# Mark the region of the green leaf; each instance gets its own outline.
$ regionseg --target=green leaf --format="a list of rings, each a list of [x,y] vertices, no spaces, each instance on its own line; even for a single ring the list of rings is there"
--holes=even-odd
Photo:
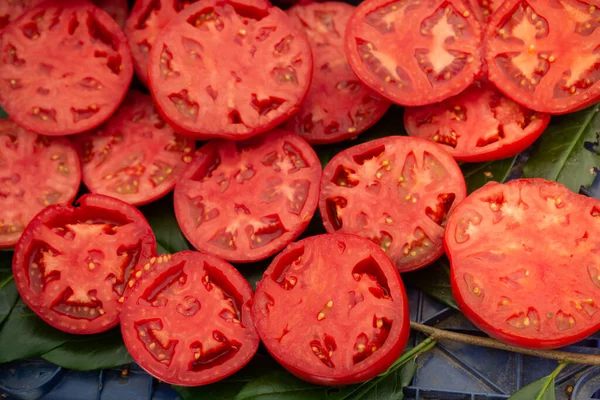
[[[524,387],[512,395],[508,400],[555,400],[555,379],[562,369],[568,365],[567,363],[561,363],[551,374],[540,379]]]
[[[578,192],[581,186],[588,187],[593,181],[596,174],[593,169],[600,166],[600,155],[595,145],[598,141],[597,134],[600,130],[600,122],[599,105],[597,104],[589,108],[575,113],[559,117],[553,117],[553,122],[535,143],[533,152],[524,167],[524,177],[537,177],[558,182],[563,184],[573,191]]]
[[[295,377],[285,370],[279,370],[261,376],[245,385],[239,393],[233,398],[236,400],[275,400],[283,398],[287,400],[301,400],[308,399],[312,400],[331,399],[328,395],[327,388],[311,384],[301,380]]]
[[[465,163],[461,165],[461,169],[463,172],[467,186],[468,193],[471,193],[491,181],[501,182],[505,182],[514,166],[517,159],[517,156],[510,158],[482,163]]]
[[[425,293],[443,303],[453,308],[459,310],[452,293],[450,281],[450,272],[449,261],[444,255],[442,258],[425,268],[412,272],[403,274],[402,277],[405,283]]]
[[[172,195],[168,195],[163,198],[148,205],[141,207],[140,209],[147,219],[156,237],[158,254],[173,253],[192,249],[182,232],[175,217]]]
[[[16,286],[13,279],[11,262],[12,258],[12,252],[2,252],[0,255],[0,326],[5,319],[7,318],[17,301],[19,296]]]
[[[70,369],[84,371],[112,368],[133,362],[132,358],[128,352],[123,342],[119,328],[115,328],[107,332],[95,335],[77,336],[71,340],[43,355],[42,358],[59,366]]]
[[[417,365],[412,359],[403,364],[400,368],[381,379],[376,385],[371,387],[364,391],[359,392],[350,397],[346,397],[345,399],[352,400],[384,400],[389,399],[400,400],[404,399],[403,389],[408,386],[409,386],[417,370]]]
[[[29,309],[23,301],[19,299],[3,326],[0,332],[0,363],[21,359],[25,359],[41,355],[63,344],[72,338],[72,335],[57,330],[47,324],[37,316],[34,312]]]

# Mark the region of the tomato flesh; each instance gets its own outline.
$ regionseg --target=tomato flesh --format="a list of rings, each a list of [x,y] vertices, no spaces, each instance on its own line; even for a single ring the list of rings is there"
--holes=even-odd
[[[237,262],[252,262],[271,256],[300,235],[308,225],[316,209],[318,198],[321,165],[314,151],[301,137],[288,132],[276,130],[242,142],[216,140],[208,143],[198,150],[180,182],[176,185],[174,197],[176,218],[185,236],[198,250],[217,255],[226,260]]]
[[[79,198],[79,207],[64,205],[53,205],[45,208],[27,226],[17,244],[12,266],[15,282],[21,297],[30,308],[47,323],[65,332],[80,334],[91,334],[105,331],[117,325],[126,289],[134,286],[137,277],[143,274],[133,272],[140,266],[149,263],[156,251],[156,241],[149,225],[141,213],[133,207],[116,199],[100,195],[89,194]]]
[[[489,70],[489,79],[510,98],[526,107],[541,112],[560,114],[571,112],[596,102],[600,97],[600,53],[598,49],[600,42],[600,4],[594,1],[564,0],[549,2],[545,0],[510,0],[503,3],[491,20],[486,33],[486,52],[485,57]]]
[[[529,110],[507,98],[489,85],[476,84],[460,94],[442,102],[423,107],[406,108],[404,116],[405,127],[409,135],[431,140],[443,146],[457,161],[478,162],[501,159],[513,156],[525,150],[543,133],[550,120],[550,115]]]
[[[74,148],[66,139],[39,135],[26,130],[9,120],[0,120],[0,248],[13,247],[32,218],[47,205],[56,204],[70,204],[78,191],[81,179],[81,171],[78,157]]]
[[[195,144],[193,140],[180,136],[160,117],[153,104],[151,97],[132,90],[116,114],[95,131],[73,137],[73,141],[77,144],[82,162],[83,181],[91,192],[107,195],[135,205],[145,204],[163,196],[173,189],[188,163],[192,160]]]
[[[348,21],[355,8],[349,4],[338,2],[299,4],[288,11],[290,18],[305,30],[311,45],[314,59],[313,77],[309,92],[298,112],[287,121],[286,127],[305,138],[310,144],[321,144],[337,142],[355,137],[378,121],[385,113],[390,106],[390,102],[380,97],[357,78],[348,64],[344,51],[344,37]]]
[[[555,348],[577,342],[600,329],[599,299],[600,287],[600,243],[597,238],[600,234],[600,201],[573,193],[560,184],[540,179],[522,179],[503,184],[491,183],[474,192],[458,206],[448,221],[445,238],[445,247],[451,263],[452,290],[460,308],[471,321],[489,335],[518,346],[536,348]]]
[[[129,8],[127,0],[91,0],[95,5],[103,10],[111,16],[119,26],[122,30],[125,26],[125,25],[129,12]]]
[[[304,34],[290,20],[284,12],[261,1],[227,2],[208,0],[191,5],[183,10],[164,28],[156,39],[151,51],[148,70],[150,87],[156,104],[168,122],[178,129],[203,139],[212,138],[243,139],[274,128],[297,111],[309,88],[312,72],[312,58],[309,44]]]
[[[478,21],[483,24],[487,24],[491,17],[494,13],[500,6],[504,0],[468,0],[468,4],[471,10]]]
[[[256,328],[271,355],[291,373],[309,382],[325,385],[343,385],[365,381],[384,371],[399,357],[407,342],[409,331],[409,310],[404,286],[394,266],[381,249],[370,241],[353,235],[330,234],[310,237],[290,245],[275,258],[258,284],[252,310]]]
[[[481,36],[479,26],[468,7],[460,0],[436,0],[432,1],[410,0],[367,0],[359,5],[349,21],[345,42],[347,58],[352,68],[361,81],[383,96],[396,103],[407,106],[418,106],[438,102],[461,92],[471,84],[481,69],[480,48]]]
[[[61,135],[77,133],[94,128],[112,115],[125,95],[133,74],[131,54],[124,35],[116,23],[104,12],[86,1],[53,0],[43,3],[27,11],[20,19],[4,28],[0,34],[0,102],[12,119],[24,128],[46,135]],[[72,64],[72,60],[77,60],[76,66]]]
[[[257,351],[259,338],[253,325],[251,310],[252,289],[240,273],[232,266],[216,257],[191,251],[159,256],[158,267],[149,275],[127,296],[121,316],[121,330],[125,344],[136,362],[144,369],[157,378],[168,383],[186,386],[197,386],[211,383],[229,376],[247,364]]]

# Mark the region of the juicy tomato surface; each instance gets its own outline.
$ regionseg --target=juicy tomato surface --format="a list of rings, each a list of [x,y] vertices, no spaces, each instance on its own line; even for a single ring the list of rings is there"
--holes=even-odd
[[[162,119],[156,110],[150,96],[132,90],[118,112],[97,130],[74,136],[73,141],[77,144],[82,164],[83,181],[91,192],[111,196],[134,205],[146,204],[170,192],[192,158],[195,148],[195,141],[179,135]]]
[[[390,105],[389,101],[380,97],[358,79],[348,64],[344,51],[344,37],[347,23],[355,8],[349,4],[337,2],[303,4],[295,6],[288,11],[288,16],[306,31],[312,49],[314,62],[312,82],[307,96],[301,106],[300,111],[287,121],[286,128],[299,134],[312,144],[332,143],[355,137],[378,121],[385,113]]]
[[[197,249],[234,262],[252,262],[271,256],[300,235],[308,225],[316,209],[318,201],[321,165],[317,156],[307,142],[293,133],[277,130],[240,142],[217,140],[209,142],[198,150],[182,178],[175,187],[174,201],[176,218],[184,234]]]
[[[513,156],[525,150],[540,136],[550,122],[550,115],[529,110],[507,98],[490,85],[478,85],[472,86],[460,94],[442,102],[426,106],[405,109],[404,118],[405,127],[409,135],[431,140],[443,146],[457,161],[478,162],[501,159]]]
[[[381,249],[368,240],[353,235],[339,234],[329,234],[310,237],[291,244],[273,260],[257,287],[252,310],[256,328],[269,352],[282,365],[296,376],[313,383],[327,385],[344,385],[367,380],[383,372],[399,357],[407,342],[409,331],[409,309],[403,284],[393,264]]]
[[[259,1],[230,2],[207,0],[188,6],[160,32],[150,53],[148,74],[150,86],[155,102],[169,123],[178,129],[203,139],[212,138],[243,139],[274,128],[297,111],[308,90],[312,74],[312,57],[310,47],[305,35],[282,10]]]
[[[37,215],[26,228],[16,246],[12,265],[15,283],[22,299],[32,310],[46,322],[56,328],[66,332],[78,334],[90,334],[105,331],[117,325],[126,287],[133,287],[136,280],[134,270],[149,262],[156,251],[156,241],[149,225],[141,213],[133,207],[119,200],[102,195],[88,194],[78,200],[79,208],[68,205],[49,205]]]
[[[476,19],[481,23],[485,25],[489,20],[494,13],[500,6],[504,0],[468,0],[468,4]]]
[[[327,232],[351,233],[371,239],[386,252],[401,273],[424,267],[443,255],[443,235],[448,215],[466,195],[466,187],[462,173],[454,159],[438,145],[430,141],[419,138],[391,136],[355,146],[338,153],[326,166],[323,172],[319,205],[320,213]]]
[[[472,13],[461,0],[367,0],[359,5],[349,21],[345,42],[346,52],[350,65],[361,81],[383,96],[398,104],[409,106],[419,106],[435,103],[457,94],[467,88],[478,74],[481,67],[481,35],[479,25]]]
[[[3,0],[0,4],[0,29],[2,29],[21,15],[27,10],[43,0]]]
[[[522,179],[503,184],[491,183],[476,191],[459,205],[449,219],[445,237],[445,247],[451,263],[452,290],[461,310],[472,322],[489,335],[518,346],[537,348],[552,348],[564,346],[580,340],[600,329],[600,241],[600,201],[573,193],[560,184],[540,179]]]
[[[485,57],[489,71],[489,79],[506,95],[524,106],[537,111],[556,114],[561,114],[571,112],[596,102],[600,97],[600,54],[597,50],[600,44],[600,1],[562,0],[558,1],[536,0],[508,0],[502,4],[491,20],[486,32],[486,52]]]
[[[102,9],[112,17],[116,21],[120,28],[124,28],[129,12],[129,8],[127,0],[91,0],[95,5]]]
[[[83,0],[55,0],[45,2],[29,10],[18,19],[4,28],[0,34],[0,102],[12,119],[23,127],[41,134],[52,135],[74,134],[94,128],[112,115],[126,94],[133,72],[131,54],[124,35],[114,20],[102,10]]]
[[[155,377],[168,383],[186,386],[197,386],[211,383],[229,376],[247,364],[257,351],[259,338],[253,325],[251,309],[252,299],[252,288],[240,273],[232,266],[216,257],[191,251],[187,251],[171,255],[158,256],[158,266],[129,294],[123,306],[121,317],[121,330],[126,347],[137,363]]]
[[[71,203],[77,193],[81,179],[81,169],[76,151],[68,140],[61,138],[42,136],[26,130],[9,120],[0,120],[0,248],[13,247],[32,218],[47,205],[54,204],[64,204]]]

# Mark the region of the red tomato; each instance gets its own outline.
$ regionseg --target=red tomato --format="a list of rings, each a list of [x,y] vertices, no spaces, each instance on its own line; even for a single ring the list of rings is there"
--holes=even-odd
[[[105,331],[117,325],[126,287],[133,286],[136,281],[134,269],[149,262],[156,250],[156,242],[150,227],[141,213],[132,206],[113,198],[90,194],[79,198],[79,208],[68,205],[50,205],[36,215],[24,231],[16,246],[12,265],[15,282],[22,299],[44,321],[56,328],[69,333],[90,334]]]
[[[158,257],[158,268],[145,278],[127,297],[121,316],[121,330],[126,347],[136,362],[153,376],[167,383],[186,386],[197,386],[212,383],[231,375],[247,364],[257,351],[259,338],[253,325],[251,310],[252,290],[249,284],[233,266],[213,256],[190,251]]]
[[[355,8],[349,4],[337,2],[298,4],[287,12],[289,16],[307,33],[314,57],[313,78],[308,95],[302,104],[300,111],[287,121],[286,127],[302,136],[311,144],[321,144],[337,142],[355,137],[378,121],[385,114],[391,103],[383,99],[360,82],[348,64],[344,51],[343,41],[347,23]]]
[[[460,204],[449,219],[444,242],[451,264],[452,289],[461,310],[472,322],[489,335],[518,346],[536,348],[555,348],[575,343],[600,329],[600,298],[596,297],[600,286],[600,201],[573,193],[560,184],[540,179],[522,179],[503,184],[491,183],[476,191]]]
[[[442,145],[457,161],[478,162],[501,159],[513,156],[525,150],[539,137],[548,125],[550,119],[549,115],[529,110],[508,99],[490,85],[474,85],[460,94],[440,103],[414,108],[406,108],[404,116],[405,127],[409,135],[432,140]]]
[[[112,115],[125,95],[133,73],[131,54],[124,35],[115,22],[106,13],[84,0],[51,0],[29,10],[16,22],[9,25],[0,33],[0,102],[12,119],[23,127],[42,134],[53,135],[73,134],[94,128]]]
[[[314,236],[291,244],[275,258],[258,284],[252,310],[256,328],[271,355],[291,373],[309,382],[325,385],[343,385],[365,381],[385,371],[402,353],[409,335],[409,309],[403,283],[389,258],[372,242],[353,235],[336,234]]]
[[[366,85],[396,103],[408,106],[417,106],[435,103],[457,94],[467,88],[478,74],[481,67],[480,53],[481,37],[479,25],[465,4],[460,0],[406,1],[368,0],[360,4],[350,19],[346,36],[346,54],[353,70]]]
[[[150,87],[156,103],[168,122],[178,129],[201,138],[243,139],[274,128],[297,111],[309,88],[312,72],[312,58],[309,44],[304,33],[294,25],[284,12],[261,1],[241,2],[206,0],[187,7],[162,30],[157,38],[150,54],[148,74]]]
[[[550,2],[546,0],[506,0],[491,19],[486,34],[486,60],[489,70],[489,79],[506,95],[524,106],[540,112],[562,114],[586,107],[600,99],[600,55],[597,50],[600,45],[600,1],[585,2],[573,0]]]
[[[81,179],[81,170],[76,152],[68,140],[61,138],[52,138],[35,134],[20,127],[10,120],[0,120],[0,248],[9,248],[15,245],[25,227],[34,216],[46,206],[52,204],[68,204],[72,202],[78,190]]]
[[[504,0],[468,0],[468,4],[470,8],[477,20],[483,24],[487,24],[487,23],[493,14],[500,6]]]
[[[443,254],[442,240],[448,215],[466,195],[465,181],[460,169],[452,157],[438,145],[424,139],[395,136],[391,136],[358,145],[340,152],[328,163],[323,172],[319,208],[327,232],[351,233],[371,239],[385,251],[401,273],[427,266]]]
[[[129,11],[127,0],[91,0],[94,4],[102,9],[112,17],[117,23],[119,27],[124,28]]]
[[[97,130],[73,137],[73,141],[77,144],[82,162],[83,178],[84,182],[91,192],[102,194],[117,198],[133,205],[147,204],[171,191],[181,176],[187,164],[191,161],[196,142],[176,134],[171,127],[164,122],[155,109],[151,97],[132,90],[116,114]]]
[[[308,225],[316,209],[318,200],[321,165],[314,151],[303,139],[291,133],[277,130],[242,142],[224,141],[211,141],[198,150],[183,177],[176,186],[174,197],[176,218],[185,236],[197,249],[234,262],[250,262],[263,259],[276,253],[300,235]]]

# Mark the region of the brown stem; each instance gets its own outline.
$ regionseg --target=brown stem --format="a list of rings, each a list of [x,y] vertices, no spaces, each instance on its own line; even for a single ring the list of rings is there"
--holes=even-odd
[[[556,360],[560,362],[568,362],[577,364],[592,365],[600,365],[600,355],[583,354],[554,350],[539,350],[516,347],[511,345],[505,344],[494,339],[463,334],[439,329],[415,322],[411,321],[410,325],[413,330],[423,333],[437,341],[453,341],[478,346],[492,348],[502,350],[549,359]]]

